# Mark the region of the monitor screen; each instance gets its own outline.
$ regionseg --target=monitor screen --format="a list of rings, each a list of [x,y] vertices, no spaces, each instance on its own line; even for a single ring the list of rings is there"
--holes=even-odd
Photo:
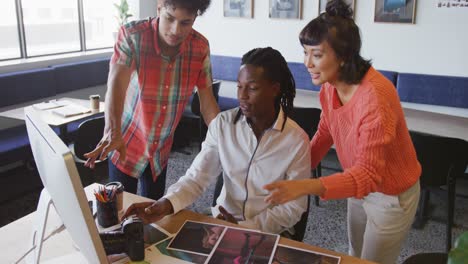
[[[39,220],[33,231],[36,232],[34,244],[36,245],[35,254],[35,263],[40,253],[42,241],[40,241],[45,229],[47,217],[50,205],[52,204],[65,226],[77,247],[89,263],[108,263],[105,251],[95,222],[75,164],[73,156],[69,149],[55,133],[37,114],[33,108],[29,107],[25,109],[25,118],[29,140],[38,171],[44,187],[38,206],[36,213],[39,216],[44,215],[44,224]]]

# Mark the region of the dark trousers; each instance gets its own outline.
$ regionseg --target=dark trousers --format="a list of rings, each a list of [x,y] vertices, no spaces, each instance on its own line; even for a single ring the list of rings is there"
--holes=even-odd
[[[148,165],[142,174],[139,179],[132,177],[122,172],[114,165],[109,158],[109,177],[110,181],[118,181],[122,183],[126,191],[135,194],[137,193],[138,181],[139,180],[141,187],[141,191],[140,195],[152,199],[157,200],[164,195],[166,181],[166,177],[167,167],[163,169],[163,170],[157,178],[156,181],[153,181],[151,169],[149,163]]]

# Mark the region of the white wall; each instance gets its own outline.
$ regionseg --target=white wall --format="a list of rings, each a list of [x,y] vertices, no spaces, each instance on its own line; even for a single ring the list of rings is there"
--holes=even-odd
[[[416,24],[389,24],[373,22],[374,0],[355,0],[356,4],[355,13],[355,19],[361,30],[363,42],[362,54],[365,58],[372,59],[374,65],[377,69],[390,70],[405,72],[468,77],[468,8],[436,8],[437,0],[417,0],[416,17]],[[272,19],[268,18],[269,0],[254,0],[254,19],[227,18],[223,17],[223,0],[212,0],[211,5],[205,14],[197,19],[195,28],[205,35],[210,41],[212,54],[239,57],[250,49],[257,47],[271,46],[281,51],[287,60],[291,62],[302,62],[303,53],[298,41],[298,35],[301,29],[312,19],[318,15],[318,0],[303,0],[303,19],[299,20]],[[129,0],[131,11],[135,17],[145,18],[156,14],[156,0]],[[50,65],[49,61],[41,62],[39,58],[37,63],[31,63],[27,64],[10,61],[0,68],[0,72],[5,72],[36,67],[41,64]],[[109,50],[104,54],[94,54],[93,57],[110,55]],[[89,56],[82,56],[77,59],[87,59]],[[71,58],[60,58],[68,61]],[[91,54],[96,52],[86,52]],[[32,61],[37,59],[28,59]]]
[[[363,42],[362,56],[373,60],[373,64],[376,68],[401,72],[423,73],[439,75],[462,76],[468,77],[468,8],[436,8],[437,0],[417,0],[416,17],[416,24],[389,24],[373,22],[374,0],[356,0],[355,19],[361,30]],[[219,55],[235,56],[239,57],[252,48],[263,46],[271,46],[281,51],[288,61],[297,62],[302,62],[302,49],[299,45],[298,34],[305,25],[318,14],[318,0],[303,0],[303,20],[276,20],[268,18],[269,0],[254,0],[254,19],[223,18],[223,0],[212,0],[212,4],[204,15],[197,19],[195,28],[205,35],[210,41],[212,54]]]
[[[142,18],[153,17],[156,15],[157,9],[157,0],[128,0],[130,11],[134,16],[136,18]]]

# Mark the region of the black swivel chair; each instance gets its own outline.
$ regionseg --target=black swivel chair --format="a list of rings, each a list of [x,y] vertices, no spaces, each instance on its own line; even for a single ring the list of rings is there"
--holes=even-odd
[[[403,264],[429,264],[427,263],[436,264],[446,264],[448,259],[448,254],[446,253],[437,253],[433,252],[431,253],[419,253],[411,256],[404,261]]]
[[[84,187],[96,181],[96,175],[102,175],[107,176],[107,173],[104,171],[108,168],[105,166],[107,162],[100,161],[96,161],[96,166],[94,169],[90,169],[83,166],[86,159],[83,155],[93,150],[101,139],[103,134],[104,128],[105,123],[104,116],[99,117],[86,120],[80,124],[76,133],[75,140],[72,149],[75,157],[75,161],[77,164],[77,168]]]
[[[294,225],[295,233],[295,234],[291,236],[291,239],[301,242],[303,242],[302,241],[304,237],[308,219],[310,203],[310,196],[308,196],[307,199],[307,210],[301,215],[301,219]],[[223,180],[222,173],[218,176],[213,195],[212,207],[216,206],[216,201],[220,193],[223,186]]]
[[[289,117],[294,120],[308,135],[310,141],[314,135],[317,131],[319,122],[320,120],[321,110],[316,108],[310,108],[294,107],[292,112]],[[313,171],[313,178],[317,178],[322,176],[321,163],[319,163]],[[319,197],[315,195],[315,205],[319,207]]]
[[[444,192],[440,187],[445,185],[447,187],[445,195],[447,206],[446,247],[447,253],[450,249],[452,244],[452,232],[455,197],[455,189],[456,179],[459,175],[463,175],[465,169],[468,161],[468,142],[459,139],[435,136],[417,132],[411,132],[411,137],[416,150],[418,159],[422,167],[422,173],[420,178],[421,192],[420,200],[418,210],[415,221],[413,224],[413,228],[421,228],[424,224],[426,217],[430,191],[434,191],[438,193]]]
[[[198,94],[198,92],[196,92],[193,97],[192,104],[191,102],[190,108],[192,113],[198,117],[199,121],[199,147],[201,150],[201,145],[204,140],[206,136],[207,130],[208,129],[202,117],[201,118],[200,107],[200,102]],[[213,93],[216,101],[217,103],[219,99],[219,93],[221,82],[220,80],[214,80],[212,84]]]
[[[189,119],[198,121],[199,143],[199,149],[201,149],[201,145],[205,138],[207,131],[207,127],[201,115],[200,110],[200,103],[199,99],[198,92],[195,92],[192,96],[191,101],[186,106],[183,115],[183,119]],[[219,80],[214,80],[212,84],[212,88],[213,92],[216,102],[218,102],[219,96],[219,92],[221,81]],[[184,137],[180,134],[184,134],[178,126],[178,130],[176,130],[176,138],[180,139]],[[185,153],[188,154],[190,153]]]

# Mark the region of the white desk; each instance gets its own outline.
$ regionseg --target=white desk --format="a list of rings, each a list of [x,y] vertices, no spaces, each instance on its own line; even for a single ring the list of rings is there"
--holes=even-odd
[[[468,108],[463,108],[447,107],[441,106],[421,104],[402,102],[402,106],[404,111],[406,120],[409,130],[441,136],[457,138],[468,141]],[[314,91],[297,89],[294,104],[295,107],[312,108],[321,108],[319,100],[319,93]],[[226,97],[237,98],[237,82],[222,81],[219,95]]]
[[[35,110],[39,115],[45,122],[51,126],[60,128],[60,135],[64,141],[67,141],[67,135],[68,133],[67,128],[67,124],[93,116],[104,112],[105,104],[101,100],[99,112],[91,112],[79,115],[68,117],[62,117],[58,115],[52,113],[53,109],[45,110]],[[16,108],[0,112],[0,117],[11,118],[19,120],[24,120],[25,116],[24,111],[25,108],[31,105],[31,103],[26,103],[28,104],[23,104]],[[85,107],[90,108],[90,102],[89,100],[70,98],[61,98],[57,100],[66,100],[71,102]]]
[[[99,112],[95,113],[90,112],[85,114],[73,116],[65,118],[58,115],[52,113],[53,109],[45,110],[36,110],[42,119],[48,124],[52,126],[56,126],[58,127],[72,122],[78,120],[104,112],[104,102],[100,102],[100,108]],[[0,117],[1,116],[23,120],[24,120],[25,116],[24,111],[25,107],[30,106],[28,105],[20,107],[5,111],[0,113]],[[90,101],[81,99],[69,98],[60,98],[59,101],[66,100],[71,102],[85,107],[90,109]]]

